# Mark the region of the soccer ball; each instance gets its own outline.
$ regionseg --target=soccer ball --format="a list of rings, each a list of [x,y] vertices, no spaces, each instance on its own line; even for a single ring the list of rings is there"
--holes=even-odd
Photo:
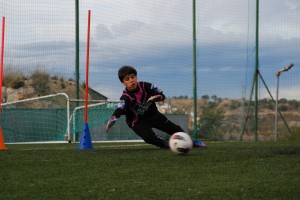
[[[171,136],[169,140],[169,146],[172,152],[179,155],[187,154],[192,148],[193,146],[193,142],[191,138],[187,133],[183,132],[178,132],[171,135]]]

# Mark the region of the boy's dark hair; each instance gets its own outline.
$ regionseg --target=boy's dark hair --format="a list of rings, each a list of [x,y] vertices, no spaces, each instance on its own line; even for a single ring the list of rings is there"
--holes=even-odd
[[[136,77],[137,73],[136,69],[131,66],[123,66],[119,69],[118,74],[118,76],[120,81],[123,82],[123,79],[127,76],[133,74],[134,74]]]

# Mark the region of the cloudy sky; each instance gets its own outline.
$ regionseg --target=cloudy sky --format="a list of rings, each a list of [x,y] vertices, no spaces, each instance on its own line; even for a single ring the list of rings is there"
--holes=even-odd
[[[161,87],[167,96],[175,96],[186,95],[192,98],[193,90],[193,42],[192,0],[174,0],[170,1],[154,0],[149,1],[143,0],[90,0],[80,2],[80,82],[85,82],[85,70],[87,27],[87,12],[91,9],[91,40],[89,74],[89,85],[112,100],[118,99],[123,89],[117,77],[117,69],[123,65],[131,65],[137,68],[139,80],[152,82]],[[197,66],[197,89],[198,97],[205,95],[215,95],[225,98],[248,98],[252,84],[255,65],[255,0],[196,0]],[[58,1],[34,0],[0,0],[0,7],[1,16],[6,16],[5,69],[14,68],[20,69],[26,73],[30,73],[38,67],[46,70],[54,75],[74,78],[75,68],[75,6],[73,0]],[[274,97],[275,96],[276,80],[275,72],[289,63],[296,64],[290,71],[281,75],[280,80],[280,98],[300,99],[300,0],[260,0],[259,31],[259,63],[260,71]],[[266,90],[260,81],[260,98],[268,97]]]

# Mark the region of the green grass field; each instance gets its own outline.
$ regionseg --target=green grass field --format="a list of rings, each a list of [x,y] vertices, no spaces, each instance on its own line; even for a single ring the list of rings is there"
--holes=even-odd
[[[89,199],[150,199],[154,200],[167,199],[272,199],[300,199],[300,142],[207,142],[209,148],[205,150],[193,149],[188,155],[182,156],[175,155],[169,150],[164,150],[142,143],[101,143],[93,144],[94,150],[75,150],[77,144],[40,144],[6,145],[8,150],[0,152],[0,199],[6,200],[13,199],[23,200],[44,199]]]

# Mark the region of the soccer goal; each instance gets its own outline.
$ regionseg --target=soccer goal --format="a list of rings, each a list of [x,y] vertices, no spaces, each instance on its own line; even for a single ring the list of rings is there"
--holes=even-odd
[[[69,98],[67,94],[63,93],[54,94],[45,96],[27,99],[11,102],[2,104],[2,110],[1,123],[6,144],[7,143],[32,142],[49,142],[62,141],[66,140],[65,136],[68,135],[70,136],[69,123],[70,115],[69,102]]]
[[[77,141],[75,134],[81,135],[84,123],[84,100],[71,100],[68,95],[64,93],[59,93],[50,95],[11,102],[2,104],[2,113],[0,121],[2,126],[4,138],[6,143],[14,143],[31,142],[35,143],[40,142],[50,142]],[[110,116],[117,107],[118,101],[90,100],[88,105],[89,113],[88,111],[89,126],[94,135],[93,140],[102,140],[119,139],[117,138],[105,137],[105,125]]]
[[[107,121],[110,117],[113,112],[116,108],[118,103],[118,101],[89,101],[88,108],[88,123],[91,130],[91,132],[97,132],[92,134],[97,137],[92,137],[94,141],[97,140],[105,140],[108,138],[103,138],[101,139],[96,136],[98,135],[103,134],[103,133],[105,129],[104,127]],[[72,140],[76,141],[75,133],[79,133],[79,135],[82,131],[84,122],[84,112],[85,106],[78,106],[74,108],[76,109],[70,109],[72,110],[69,124],[70,134],[73,135]],[[80,100],[71,100],[71,104],[75,102],[84,102]]]

